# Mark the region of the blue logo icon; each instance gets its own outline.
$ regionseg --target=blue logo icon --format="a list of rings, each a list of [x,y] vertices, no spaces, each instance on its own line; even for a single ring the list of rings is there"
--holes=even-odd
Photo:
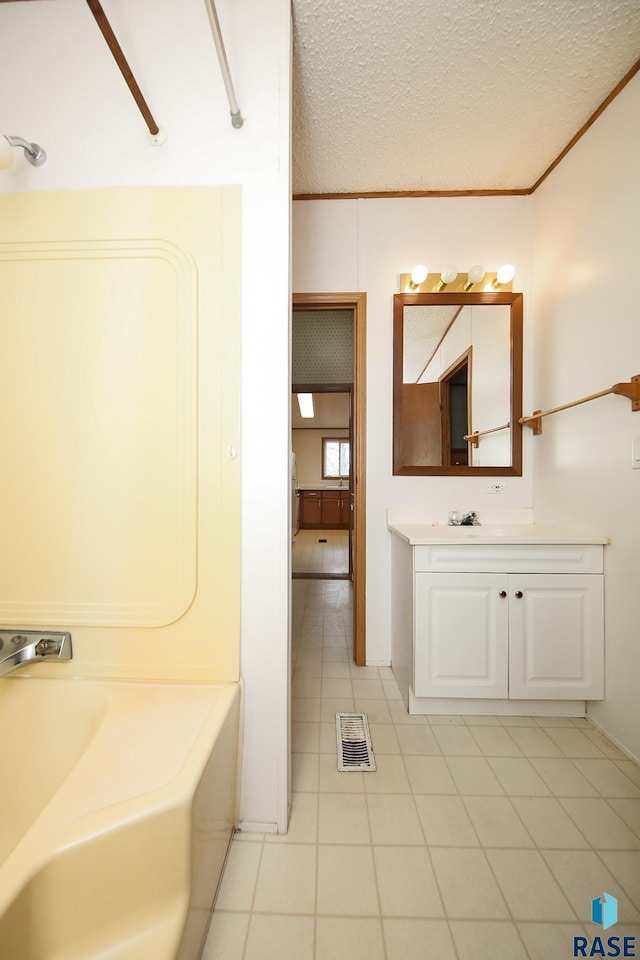
[[[597,935],[593,937],[581,936],[573,936],[573,958],[611,957],[616,958],[636,958],[636,935],[627,936],[613,935],[605,938]],[[605,930],[618,922],[618,900],[610,894],[603,892],[602,896],[591,900],[591,916],[592,922],[599,925]]]
[[[601,926],[606,930],[617,922],[618,914],[618,902],[616,898],[604,891],[602,896],[592,900],[591,907],[591,916],[592,922]]]

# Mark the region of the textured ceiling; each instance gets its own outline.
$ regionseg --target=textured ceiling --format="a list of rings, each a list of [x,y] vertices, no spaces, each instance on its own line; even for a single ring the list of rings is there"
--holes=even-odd
[[[593,113],[640,58],[640,0],[293,0],[294,31],[293,156],[293,194],[407,191],[529,190]]]

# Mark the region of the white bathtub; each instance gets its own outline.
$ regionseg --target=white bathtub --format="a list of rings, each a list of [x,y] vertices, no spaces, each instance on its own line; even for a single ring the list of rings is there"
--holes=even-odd
[[[0,680],[0,960],[197,960],[201,947],[235,819],[239,700],[239,685],[37,679],[16,676]]]

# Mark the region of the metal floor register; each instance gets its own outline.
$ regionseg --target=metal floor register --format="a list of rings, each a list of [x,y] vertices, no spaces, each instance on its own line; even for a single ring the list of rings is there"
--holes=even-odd
[[[358,771],[376,771],[375,757],[373,753],[367,717],[366,713],[336,713],[337,764],[339,772]]]

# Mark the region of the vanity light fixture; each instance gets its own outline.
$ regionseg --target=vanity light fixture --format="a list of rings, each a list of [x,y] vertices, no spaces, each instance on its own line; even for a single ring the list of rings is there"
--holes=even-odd
[[[460,272],[454,264],[448,264],[439,272],[429,272],[424,264],[413,267],[411,273],[400,273],[400,291],[404,293],[429,294],[442,293],[447,295],[470,292],[477,293],[502,293],[511,292],[513,278],[516,272],[515,267],[509,264],[502,265],[497,272],[492,270],[486,271],[483,265],[475,264],[469,268],[468,273]]]
[[[466,281],[463,287],[463,291],[467,291],[474,285],[481,282],[484,278],[485,274],[485,268],[481,265],[478,264],[471,267],[468,272]]]
[[[313,393],[297,393],[297,399],[301,418],[310,419],[314,418],[314,414]]]
[[[514,278],[516,271],[515,267],[510,264],[504,264],[498,269],[496,277],[492,284],[492,288],[496,289],[501,286],[510,283]]]
[[[409,286],[411,290],[415,290],[427,279],[428,273],[428,267],[422,264],[414,266],[411,272]]]
[[[447,265],[442,271],[439,282],[435,288],[435,292],[440,292],[446,286],[451,283],[455,282],[458,276],[458,271],[456,265]]]

